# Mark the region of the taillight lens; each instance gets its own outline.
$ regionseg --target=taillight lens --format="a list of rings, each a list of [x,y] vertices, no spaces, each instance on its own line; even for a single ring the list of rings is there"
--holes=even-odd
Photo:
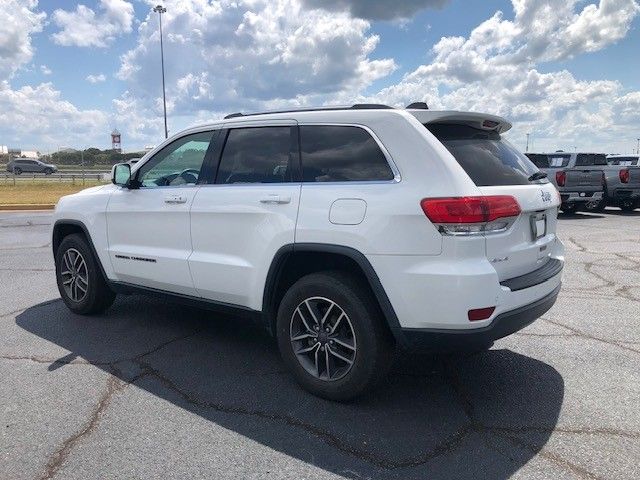
[[[421,206],[426,216],[444,233],[461,235],[505,230],[511,222],[502,219],[510,219],[519,215],[521,211],[520,207],[515,198],[511,196],[497,195],[499,196],[483,196],[440,198],[429,198],[421,200]]]
[[[566,182],[566,172],[564,171],[560,171],[556,172],[556,182],[559,187],[564,187]]]
[[[621,182],[624,183],[628,183],[629,181],[629,169],[621,169],[619,172],[619,177]]]

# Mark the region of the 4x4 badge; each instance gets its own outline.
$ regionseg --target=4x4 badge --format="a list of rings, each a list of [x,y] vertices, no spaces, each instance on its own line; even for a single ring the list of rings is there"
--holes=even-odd
[[[543,190],[541,190],[541,194],[543,202],[550,202],[551,200],[551,195],[550,193]]]

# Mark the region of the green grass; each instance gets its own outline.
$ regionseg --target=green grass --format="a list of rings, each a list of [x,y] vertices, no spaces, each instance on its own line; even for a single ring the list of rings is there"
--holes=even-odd
[[[15,204],[50,204],[57,203],[60,197],[77,192],[81,190],[92,186],[104,184],[104,182],[86,181],[84,186],[78,180],[75,185],[68,182],[63,183],[52,181],[37,180],[33,181],[19,181],[15,186],[11,183],[0,182],[0,205]]]

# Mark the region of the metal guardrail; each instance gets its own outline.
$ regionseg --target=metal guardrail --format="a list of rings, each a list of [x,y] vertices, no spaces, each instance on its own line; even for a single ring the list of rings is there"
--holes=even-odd
[[[9,184],[13,183],[15,185],[25,181],[35,181],[33,180],[52,182],[56,181],[61,182],[71,182],[74,184],[82,184],[88,181],[108,181],[110,178],[110,172],[60,172],[53,173],[49,175],[41,173],[30,173],[24,172],[19,175],[9,172],[0,172],[0,183],[5,184]]]

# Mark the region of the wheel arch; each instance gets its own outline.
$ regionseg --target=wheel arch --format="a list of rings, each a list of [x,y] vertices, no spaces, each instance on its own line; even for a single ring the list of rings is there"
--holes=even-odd
[[[54,258],[55,259],[57,250],[64,238],[73,234],[80,234],[84,236],[95,259],[100,269],[101,274],[105,280],[108,280],[105,270],[95,248],[88,229],[84,223],[78,220],[66,219],[61,219],[54,223],[52,235],[52,247]]]
[[[354,248],[341,245],[313,243],[297,243],[283,246],[275,254],[267,274],[264,290],[262,308],[270,332],[275,335],[275,325],[278,306],[288,288],[300,278],[305,275],[319,271],[334,269],[341,269],[360,277],[370,290],[385,320],[386,325],[396,341],[400,346],[405,344],[397,316],[375,270],[364,254]]]

